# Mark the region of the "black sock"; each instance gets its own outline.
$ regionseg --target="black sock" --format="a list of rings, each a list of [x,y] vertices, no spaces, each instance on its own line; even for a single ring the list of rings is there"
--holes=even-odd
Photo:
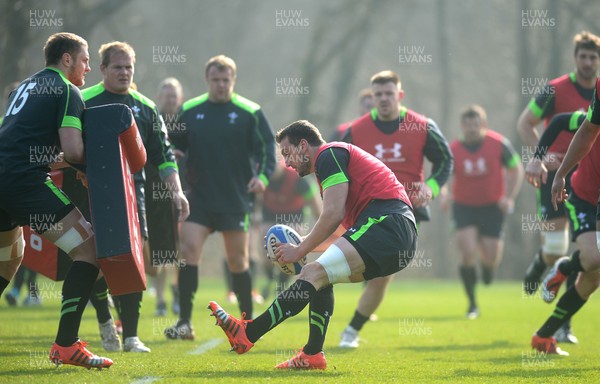
[[[223,260],[223,271],[225,279],[227,286],[228,292],[230,292],[234,291],[233,284],[232,274],[230,271],[229,266],[226,260]]]
[[[190,322],[194,297],[198,287],[198,265],[185,265],[179,269],[178,283],[179,287],[180,313],[179,317],[181,322]]]
[[[482,265],[482,280],[485,285],[488,285],[492,283],[493,277],[494,268],[492,266],[491,268],[484,265]]]
[[[568,290],[572,288],[575,284],[579,273],[573,273],[569,275],[568,276],[566,282],[566,290]],[[569,318],[560,328],[564,327],[568,330],[570,330],[571,326],[571,318]]]
[[[231,273],[233,290],[236,295],[238,299],[239,306],[241,313],[246,313],[246,319],[252,319],[253,312],[252,291],[252,281],[250,271],[246,269],[246,271],[239,273]]]
[[[2,294],[9,284],[10,281],[4,278],[5,277],[0,277],[0,295],[2,295]]]
[[[475,285],[477,280],[475,267],[471,266],[460,266],[459,269],[461,278],[467,295],[469,300],[469,308],[471,309],[476,307],[475,294]]]
[[[366,316],[360,313],[356,310],[352,319],[349,325],[353,328],[358,331],[360,331],[364,325],[369,319],[369,316]]]
[[[122,323],[123,331],[123,340],[129,337],[133,337],[137,336],[138,323],[140,315],[143,295],[141,291],[133,293],[116,296],[118,304],[117,308]]]
[[[268,309],[247,325],[246,332],[249,341],[254,343],[263,335],[281,323],[288,318],[294,316],[303,310],[310,301],[311,298],[316,292],[315,286],[304,280],[298,280],[286,290],[278,295],[278,296]]]
[[[97,319],[99,323],[105,323],[112,318],[109,307],[108,298],[108,289],[106,281],[104,277],[96,282],[92,293],[90,296],[90,300],[94,307],[96,311]]]
[[[66,347],[70,346],[77,341],[82,314],[88,301],[99,272],[98,268],[91,264],[81,261],[74,261],[71,266],[63,284],[62,291],[62,296],[61,313],[58,330],[56,338],[56,343],[60,346]]]
[[[558,302],[554,311],[541,328],[537,332],[538,336],[545,338],[550,337],[582,307],[587,302],[581,298],[574,287],[570,287],[562,296]]]
[[[558,268],[563,275],[568,276],[573,273],[577,274],[579,272],[583,271],[580,260],[580,254],[579,250],[576,250],[571,257],[569,261],[565,263],[561,263]]]
[[[322,351],[327,330],[330,319],[333,313],[334,305],[333,285],[330,285],[316,292],[311,298],[309,306],[310,315],[309,316],[309,336],[308,343],[304,346],[303,351],[309,355],[313,355]]]

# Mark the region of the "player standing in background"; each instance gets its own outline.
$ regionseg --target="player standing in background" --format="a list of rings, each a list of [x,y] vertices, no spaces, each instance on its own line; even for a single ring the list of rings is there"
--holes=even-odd
[[[455,223],[457,244],[462,256],[459,268],[460,274],[469,302],[466,318],[473,319],[479,317],[479,312],[475,297],[475,287],[477,280],[476,266],[478,257],[481,259],[483,283],[487,285],[492,282],[493,273],[501,261],[504,243],[502,239],[503,225],[506,215],[513,212],[515,199],[520,188],[523,176],[523,169],[520,158],[507,138],[488,128],[486,111],[480,105],[470,105],[463,110],[460,117],[462,134],[460,139],[453,141],[450,145],[454,158],[454,178],[452,185],[453,217]]]
[[[99,272],[97,263],[94,236],[91,226],[64,193],[54,185],[49,176],[50,164],[60,160],[59,153],[62,148],[65,161],[79,168],[84,167],[85,159],[82,132],[82,122],[84,103],[78,88],[84,84],[85,75],[90,71],[89,63],[88,44],[82,37],[69,33],[58,33],[49,37],[44,47],[46,68],[23,81],[10,98],[6,114],[0,130],[0,295],[4,290],[19,266],[23,256],[24,242],[21,226],[28,225],[41,236],[54,243],[74,260],[63,284],[60,320],[56,339],[50,350],[50,360],[56,364],[69,364],[92,368],[109,368],[113,363],[110,359],[93,355],[78,337],[82,315]]]
[[[317,128],[309,122],[303,120],[294,122],[277,133],[277,139],[287,166],[293,168],[302,177],[315,172],[323,200],[323,212],[310,232],[299,245],[278,244],[275,254],[280,262],[285,263],[298,261],[322,243],[342,224],[348,230],[315,261],[305,265],[295,283],[279,295],[267,310],[252,321],[237,319],[226,312],[214,301],[209,302],[209,308],[228,338],[233,350],[241,355],[251,349],[259,338],[287,319],[298,314],[309,304],[309,338],[307,343],[297,355],[275,367],[279,369],[326,369],[326,360],[322,350],[329,322],[334,310],[333,283],[353,283],[393,274],[407,266],[414,256],[417,239],[416,223],[406,191],[390,169],[376,158],[363,150],[350,144],[337,142],[326,144]]]
[[[169,273],[173,276],[171,288],[173,295],[172,309],[175,314],[179,314],[179,301],[177,285],[177,273],[174,267],[177,263],[178,243],[179,239],[176,208],[171,199],[164,199],[164,194],[159,192],[168,190],[167,186],[162,182],[156,168],[148,164],[145,168],[146,178],[146,191],[150,191],[150,198],[146,199],[146,207],[150,252],[151,268],[156,268],[155,284],[157,305],[155,313],[158,316],[164,316],[168,313],[165,297],[165,286]],[[179,129],[176,123],[178,113],[183,102],[183,91],[180,83],[176,78],[170,77],[165,79],[159,84],[157,96],[157,107],[165,124],[168,133]]]
[[[417,223],[430,220],[429,202],[439,194],[440,189],[446,182],[452,170],[453,162],[452,155],[448,143],[434,121],[401,105],[404,94],[398,75],[392,71],[382,71],[371,76],[371,89],[375,104],[375,108],[352,123],[343,141],[354,144],[375,156],[390,168],[406,189],[414,210]],[[385,293],[393,275],[369,280],[359,302],[353,318],[342,334],[339,346],[346,348],[357,348],[359,344],[359,332],[383,300]],[[424,158],[432,163],[431,175],[426,181],[424,177]]]
[[[561,113],[587,110],[591,100],[596,79],[600,66],[600,37],[586,31],[582,31],[574,37],[574,52],[575,72],[571,72],[550,81],[548,85],[537,97],[533,98],[520,116],[517,123],[517,129],[524,143],[530,148],[535,148],[540,138],[540,133],[536,127],[544,119],[545,128],[555,114]],[[524,291],[532,295],[537,289],[542,276],[547,267],[553,265],[557,259],[567,254],[568,250],[568,236],[566,215],[563,207],[555,211],[552,207],[550,190],[554,176],[562,158],[566,152],[570,139],[569,135],[558,138],[548,152],[546,159],[551,160],[545,164],[548,169],[548,182],[541,185],[537,193],[538,207],[537,215],[541,221],[541,227],[550,229],[542,232],[542,246],[527,269],[524,280]],[[568,321],[556,336],[558,341],[576,343],[577,339],[572,332]],[[572,287],[577,276],[573,276],[566,284]]]
[[[373,109],[375,105],[371,89],[367,88],[360,91],[359,96],[359,116],[362,116],[368,113]],[[334,134],[331,141],[338,141],[342,140],[346,135],[347,131],[351,125],[354,120],[351,120],[338,125]]]
[[[568,208],[572,234],[577,247],[571,258],[563,257],[558,260],[542,284],[543,299],[548,302],[553,301],[562,283],[573,274],[577,276],[575,284],[567,289],[557,303],[553,313],[533,336],[531,342],[532,347],[542,352],[553,354],[569,355],[556,346],[557,341],[553,336],[557,330],[573,316],[587,301],[600,284],[600,252],[598,246],[598,225],[600,225],[600,175],[597,168],[600,163],[600,143],[597,139],[600,132],[600,101],[598,97],[600,90],[600,79],[597,79],[593,99],[585,120],[575,135],[561,164],[556,173],[552,187],[552,200],[554,209],[558,209],[559,203],[564,201],[566,194],[566,178],[570,171],[578,164],[577,168],[573,173],[570,180],[572,192],[565,203]],[[547,179],[547,171],[543,165],[541,180]]]
[[[165,330],[166,337],[170,339],[195,339],[191,321],[194,296],[198,286],[198,266],[206,239],[214,231],[222,231],[229,268],[232,274],[232,285],[238,299],[240,311],[251,318],[253,306],[251,293],[252,283],[249,268],[249,246],[248,225],[255,194],[264,192],[275,165],[275,145],[272,131],[259,105],[233,92],[236,79],[236,63],[231,58],[221,55],[212,58],[205,64],[205,77],[209,92],[184,102],[178,124],[186,127],[171,136],[176,148],[188,153],[186,179],[190,188],[188,196],[190,200],[191,215],[181,228],[181,266],[179,270],[180,314],[179,321],[172,327]]]
[[[147,153],[149,163],[158,169],[159,176],[166,186],[172,199],[179,213],[179,220],[184,220],[189,213],[188,202],[181,189],[175,157],[168,141],[165,126],[156,106],[151,100],[131,88],[135,67],[135,52],[129,44],[115,41],[101,46],[99,52],[101,61],[100,68],[103,78],[101,83],[86,89],[82,93],[87,107],[99,106],[114,103],[125,104],[131,108],[141,137]],[[137,331],[142,298],[142,292],[113,296],[123,327],[123,352],[150,352],[150,349],[143,344],[137,335]],[[148,258],[148,233],[145,214],[145,176],[143,170],[133,175],[136,188],[136,199],[141,232],[144,239],[144,254]],[[96,311],[102,311],[104,319],[111,319],[107,300],[103,299],[96,307]]]

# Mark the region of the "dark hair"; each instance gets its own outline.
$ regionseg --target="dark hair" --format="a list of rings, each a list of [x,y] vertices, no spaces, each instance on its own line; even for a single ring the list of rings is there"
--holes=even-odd
[[[277,132],[276,137],[276,142],[279,143],[287,137],[290,144],[297,146],[303,138],[312,146],[319,146],[325,143],[319,130],[313,124],[306,120],[300,120],[292,123]]]
[[[78,55],[83,47],[87,47],[88,45],[86,40],[76,34],[64,32],[60,32],[52,35],[47,39],[43,49],[45,57],[46,66],[59,64],[64,53],[68,53],[74,58]]]
[[[575,46],[574,51],[575,56],[580,49],[591,50],[597,52],[600,56],[600,38],[597,36],[587,31],[583,31],[574,36],[573,42]]]

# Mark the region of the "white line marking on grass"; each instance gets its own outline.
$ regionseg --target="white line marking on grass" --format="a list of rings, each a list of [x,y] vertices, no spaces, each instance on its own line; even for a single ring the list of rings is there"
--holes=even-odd
[[[162,379],[159,377],[145,376],[130,383],[133,384],[149,384]]]
[[[200,355],[205,353],[216,347],[221,344],[224,340],[225,339],[219,338],[214,338],[216,339],[211,339],[206,342],[202,344],[197,348],[192,351],[188,352],[188,354],[195,355]]]

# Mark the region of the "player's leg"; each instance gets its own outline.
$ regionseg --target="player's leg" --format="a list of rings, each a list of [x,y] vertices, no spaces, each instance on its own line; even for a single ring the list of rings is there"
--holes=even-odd
[[[476,267],[479,256],[478,235],[478,229],[474,226],[467,226],[456,230],[455,237],[461,257],[459,265],[459,272],[469,303],[466,316],[471,319],[477,318],[479,314],[475,294],[475,288],[477,280],[477,276]]]
[[[569,260],[563,259],[559,260],[553,271],[556,269],[562,273],[580,273],[575,286],[568,289],[560,298],[552,314],[534,335],[532,341],[532,346],[541,351],[548,353],[552,353],[563,354],[560,348],[556,347],[556,340],[552,335],[584,305],[590,296],[596,289],[600,283],[600,253],[598,249],[596,232],[586,232],[579,235],[576,240],[577,246],[579,250],[579,255]]]
[[[504,242],[502,238],[502,230],[505,216],[496,203],[488,206],[483,207],[478,210],[478,220],[479,240],[482,269],[482,282],[487,285],[491,283],[493,279],[494,273],[501,261],[504,248]]]
[[[93,291],[90,297],[90,301],[95,309],[103,348],[107,351],[120,351],[122,348],[121,340],[118,334],[113,317],[110,311],[110,307],[108,299],[109,295],[108,287],[105,278],[103,277],[98,280],[94,286]]]
[[[180,266],[178,276],[178,284],[180,311],[179,319],[176,325],[165,330],[165,336],[170,339],[184,339],[193,340],[195,336],[191,324],[191,318],[194,296],[198,286],[198,265],[200,261],[204,244],[206,240],[212,231],[210,227],[188,220],[181,225],[180,241],[181,247],[181,253]]]
[[[0,296],[7,287],[10,281],[18,270],[22,260],[24,249],[24,243],[22,229],[18,226],[11,229],[0,232]]]
[[[57,364],[70,364],[91,367],[104,368],[112,365],[112,360],[94,355],[86,349],[86,343],[79,341],[78,333],[83,313],[99,273],[99,269],[96,260],[96,253],[94,235],[90,225],[85,219],[79,210],[68,204],[65,208],[71,207],[70,213],[59,219],[60,213],[55,215],[56,221],[48,224],[56,224],[53,231],[47,231],[40,235],[52,242],[70,256],[74,260],[63,283],[62,294],[61,313],[57,335],[50,352],[50,360]],[[58,191],[54,193],[63,195]]]
[[[251,319],[253,310],[252,293],[252,281],[249,269],[249,235],[247,231],[223,231],[223,237],[227,258],[227,264],[228,268],[231,273],[231,279],[232,289],[238,299],[238,303],[241,313],[246,313],[246,318]]]

